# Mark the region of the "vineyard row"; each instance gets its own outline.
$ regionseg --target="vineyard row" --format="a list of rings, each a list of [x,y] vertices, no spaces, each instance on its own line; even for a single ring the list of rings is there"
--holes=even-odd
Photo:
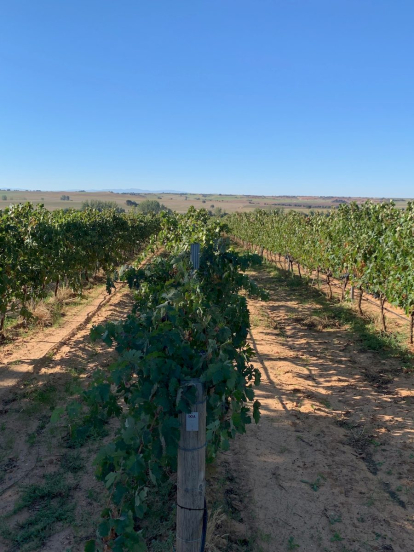
[[[99,452],[95,462],[97,478],[104,482],[110,496],[110,507],[105,508],[95,538],[87,542],[84,551],[144,552],[146,548],[145,518],[148,512],[148,503],[159,487],[166,485],[177,468],[181,414],[192,412],[196,400],[195,387],[189,384],[195,380],[202,382],[206,396],[206,442],[202,447],[211,462],[219,449],[228,449],[230,440],[238,433],[245,433],[247,424],[260,419],[260,403],[255,399],[254,386],[260,383],[260,373],[251,363],[253,351],[247,342],[249,319],[246,294],[240,294],[239,290],[265,298],[265,293],[243,272],[262,261],[258,255],[235,253],[221,236],[225,228],[220,221],[212,220],[205,210],[190,209],[186,215],[167,215],[161,218],[161,229],[156,239],[162,252],[143,268],[130,268],[121,276],[135,292],[135,303],[132,313],[122,321],[94,327],[91,333],[92,340],[102,340],[108,345],[116,348],[118,355],[114,363],[95,371],[90,387],[65,408],[57,408],[52,418],[63,416],[69,428],[74,447],[78,441],[103,430],[112,418],[118,419],[117,429]],[[199,269],[195,270],[190,258],[191,243],[200,243]],[[201,522],[193,527],[195,534],[187,537],[191,542],[201,543]],[[200,473],[197,494],[204,500],[204,474]],[[192,512],[202,522],[203,509]]]
[[[310,272],[324,273],[330,290],[333,276],[343,281],[343,294],[348,283],[360,290],[360,302],[365,291],[379,298],[383,329],[386,330],[385,311],[385,302],[401,308],[411,317],[411,341],[413,341],[414,297],[414,204],[410,202],[405,210],[397,209],[393,203],[375,204],[368,202],[362,205],[353,204],[343,205],[328,213],[318,213],[304,214],[293,211],[286,213],[280,210],[269,211],[259,210],[252,213],[236,213],[227,218],[230,233],[247,243],[256,245],[273,254],[284,258],[290,267],[295,260],[301,275],[301,266]]]
[[[0,213],[0,334],[3,330],[6,312],[10,310],[16,310],[25,318],[30,317],[29,304],[44,298],[53,288],[56,295],[60,283],[63,282],[76,291],[80,291],[85,280],[98,271],[102,271],[108,276],[116,267],[130,259],[154,233],[160,230],[160,217],[131,214],[120,214],[113,210],[60,211],[50,212],[42,206],[35,207],[29,203],[11,206]]]

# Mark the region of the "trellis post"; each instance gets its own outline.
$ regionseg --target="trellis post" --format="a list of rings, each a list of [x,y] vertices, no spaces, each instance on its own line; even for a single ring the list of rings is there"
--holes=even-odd
[[[177,482],[177,511],[176,534],[176,552],[199,552],[204,549],[207,523],[207,515],[205,495],[206,432],[206,397],[203,384],[199,379],[192,379],[182,385],[182,393],[189,387],[195,387],[196,397],[190,413],[181,413],[179,417],[180,423],[180,439],[178,449]],[[199,270],[200,243],[191,244],[190,256],[194,270]]]

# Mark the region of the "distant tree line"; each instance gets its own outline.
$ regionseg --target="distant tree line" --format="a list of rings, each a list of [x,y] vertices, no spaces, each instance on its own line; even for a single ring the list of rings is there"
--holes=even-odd
[[[228,213],[221,208],[219,207],[214,207],[214,205],[212,205],[210,206],[214,209],[208,211],[210,215],[216,217],[221,217],[219,218],[226,216]]]
[[[135,201],[131,200],[126,200],[126,205],[135,208],[139,212],[143,214],[155,213],[156,214],[162,211],[169,212],[173,212],[163,204],[158,202],[157,200],[145,200],[139,203]]]
[[[94,209],[100,212],[111,209],[115,210],[118,213],[124,213],[126,210],[121,207],[114,201],[91,200],[89,201],[84,201],[81,206],[81,211],[84,211],[88,209]]]

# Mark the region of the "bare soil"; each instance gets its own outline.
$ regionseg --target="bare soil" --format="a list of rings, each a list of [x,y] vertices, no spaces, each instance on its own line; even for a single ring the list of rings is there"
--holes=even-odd
[[[131,310],[134,301],[131,292],[123,285],[118,285],[117,293],[107,297],[101,289],[89,304],[71,314],[61,327],[38,332],[26,342],[15,343],[3,350],[3,359],[8,363],[0,369],[2,389],[0,397],[0,517],[5,516],[0,524],[0,529],[11,528],[18,536],[25,533],[17,524],[33,519],[36,509],[50,517],[49,527],[39,529],[39,534],[32,538],[32,543],[26,541],[18,542],[0,537],[0,550],[40,550],[50,552],[82,551],[86,540],[94,536],[105,495],[104,490],[94,477],[93,460],[102,443],[101,439],[91,440],[76,449],[71,448],[65,424],[51,424],[51,414],[56,407],[76,398],[81,389],[85,387],[95,369],[110,364],[115,354],[105,346],[92,344],[89,337],[91,326],[109,320],[123,319]],[[59,484],[43,500],[37,500],[21,511],[13,513],[26,489],[33,485],[42,490],[48,483],[47,476],[54,476]],[[63,505],[68,506],[68,514],[56,520],[53,515],[53,507],[56,503],[61,510]]]
[[[373,351],[339,316],[329,316],[329,302],[317,290],[300,284],[299,279],[268,267],[251,275],[271,293],[269,302],[249,300],[252,323],[251,343],[257,355],[255,364],[262,372],[262,383],[256,394],[263,407],[260,424],[248,426],[247,436],[239,436],[232,452],[238,471],[250,494],[250,500],[244,502],[244,511],[254,519],[253,549],[260,551],[296,550],[330,552],[384,551],[405,552],[414,549],[414,457],[413,424],[414,383],[405,355],[401,361],[394,349]],[[374,335],[371,346],[377,346]]]
[[[127,200],[139,203],[145,200],[156,200],[173,210],[182,213],[186,212],[190,206],[199,208],[213,209],[218,206],[224,211],[231,213],[237,211],[252,211],[257,208],[268,209],[281,207],[287,210],[303,211],[308,213],[310,209],[317,210],[325,210],[337,206],[342,202],[353,202],[362,203],[368,200],[376,202],[388,201],[388,199],[382,198],[344,197],[296,196],[230,195],[223,194],[161,193],[144,193],[136,194],[104,192],[92,192],[87,190],[82,192],[76,191],[4,191],[0,196],[7,195],[7,200],[0,199],[0,209],[4,209],[11,204],[22,203],[28,200],[34,204],[43,204],[49,210],[68,208],[80,209],[85,201],[109,201],[114,202],[127,211],[133,208],[125,204]],[[397,207],[404,208],[407,204],[408,199],[399,198],[395,200]],[[62,193],[69,196],[69,201],[61,200]],[[255,190],[251,190],[253,195]]]
[[[66,310],[60,324],[44,329],[33,329],[29,335],[20,334],[10,342],[0,347],[0,396],[14,385],[26,374],[40,372],[43,361],[55,352],[68,340],[72,337],[100,311],[107,303],[114,302],[115,297],[119,299],[119,294],[125,292],[125,284],[116,284],[116,288],[111,295],[107,294],[105,286],[99,286],[85,293],[84,298],[86,302]]]
[[[388,551],[403,552],[414,550],[413,516],[414,512],[413,382],[411,357],[397,343],[379,335],[368,321],[365,335],[358,334],[361,318],[345,305],[325,300],[324,294],[282,271],[264,267],[251,275],[270,292],[269,302],[248,299],[252,322],[251,343],[256,353],[255,365],[262,371],[262,383],[256,394],[262,404],[261,422],[248,427],[247,435],[239,436],[207,474],[210,517],[208,552],[283,552],[288,550],[330,552]],[[93,538],[106,492],[94,476],[93,459],[106,436],[90,439],[75,449],[68,444],[66,424],[49,421],[53,409],[77,397],[98,367],[112,363],[115,354],[105,346],[91,344],[89,334],[92,324],[125,318],[134,300],[127,288],[122,288],[106,302],[101,289],[89,304],[73,311],[59,328],[51,328],[2,348],[0,375],[0,521],[0,551],[82,552],[86,539]],[[28,541],[16,542],[16,534],[21,536],[38,512],[51,522]],[[19,510],[19,502],[31,490],[52,488],[48,495]],[[57,518],[52,507],[57,504],[65,514]],[[374,318],[379,314],[373,306],[368,315]],[[170,548],[159,546],[150,550],[164,551]]]

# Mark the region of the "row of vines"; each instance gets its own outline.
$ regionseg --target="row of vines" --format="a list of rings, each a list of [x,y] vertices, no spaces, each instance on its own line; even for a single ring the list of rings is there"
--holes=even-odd
[[[298,262],[299,272],[301,265],[310,271],[320,271],[326,274],[328,285],[332,277],[342,278],[345,290],[347,282],[360,289],[360,301],[365,290],[379,298],[382,315],[383,329],[385,329],[384,305],[385,301],[401,308],[414,319],[414,203],[409,203],[405,210],[397,209],[393,202],[378,204],[368,202],[361,205],[355,203],[343,205],[327,214],[318,213],[304,214],[293,211],[285,213],[279,210],[271,211],[258,210],[252,213],[235,213],[226,219],[231,233],[240,239],[286,258],[289,263]],[[413,324],[411,324],[411,341],[413,338]]]
[[[113,210],[105,210],[101,212],[91,209],[82,212],[73,210],[66,212],[62,210],[51,212],[43,207],[28,203],[11,206],[0,213],[0,335],[2,331],[7,311],[17,310],[26,318],[30,316],[29,304],[43,298],[53,289],[56,295],[59,284],[63,282],[77,292],[82,289],[82,283],[99,270],[109,275],[114,268],[131,258],[147,239],[159,230],[159,218],[151,216],[120,214]]]
[[[124,321],[94,327],[91,339],[100,340],[117,349],[118,357],[113,364],[95,372],[91,386],[75,401],[54,414],[67,417],[73,440],[86,434],[99,432],[112,419],[118,419],[116,434],[100,451],[96,460],[97,476],[108,488],[108,506],[103,511],[96,538],[86,544],[86,551],[102,550],[118,552],[146,550],[146,537],[142,529],[148,506],[148,498],[176,472],[178,446],[180,435],[179,414],[190,411],[195,401],[195,388],[185,384],[197,377],[204,383],[207,398],[207,458],[213,461],[218,449],[228,449],[230,439],[238,433],[245,433],[245,425],[258,420],[260,403],[254,399],[254,385],[259,385],[260,373],[250,362],[253,352],[247,341],[249,318],[246,295],[239,295],[240,290],[265,298],[264,293],[244,273],[249,267],[262,261],[258,255],[235,253],[222,236],[224,227],[220,221],[213,221],[205,210],[190,209],[186,215],[167,215],[161,218],[162,228],[158,236],[163,252],[142,268],[130,268],[123,276],[135,292],[135,307]],[[195,271],[191,263],[189,249],[192,242],[201,243],[200,268]]]

